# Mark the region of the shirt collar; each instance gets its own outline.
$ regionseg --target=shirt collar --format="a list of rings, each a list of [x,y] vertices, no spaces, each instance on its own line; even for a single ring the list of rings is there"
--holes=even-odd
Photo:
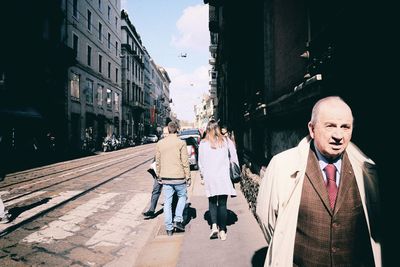
[[[330,163],[334,164],[338,173],[340,174],[341,169],[342,157],[338,157],[334,162],[329,162],[319,151],[315,146],[315,148],[316,154],[318,159],[321,170],[322,170]]]

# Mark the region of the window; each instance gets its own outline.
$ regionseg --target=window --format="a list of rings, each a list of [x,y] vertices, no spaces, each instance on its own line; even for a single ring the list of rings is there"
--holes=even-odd
[[[127,65],[127,69],[129,72],[130,68],[130,59],[129,55],[126,55],[126,57],[127,61],[126,59]]]
[[[100,107],[104,106],[103,105],[103,89],[104,87],[102,85],[98,84],[97,91],[97,105]]]
[[[88,44],[87,49],[87,65],[90,66],[91,66],[92,56],[92,49]]]
[[[115,54],[117,58],[118,56],[118,51],[119,47],[118,46],[118,42],[116,42],[115,45]]]
[[[42,31],[41,29],[43,39],[48,40],[50,39],[50,23],[49,19],[45,19],[43,22],[42,27]]]
[[[108,45],[108,49],[112,50],[111,49],[111,35],[112,34],[108,33],[108,40],[107,41]]]
[[[90,32],[92,29],[92,14],[90,10],[87,10],[87,28]]]
[[[115,79],[117,84],[118,82],[118,78],[119,72],[118,68],[115,69],[116,73],[115,71],[116,78]]]
[[[118,18],[116,15],[115,20],[115,27],[117,30],[118,26]]]
[[[107,108],[111,109],[112,107],[112,92],[109,88],[108,90],[107,88],[106,99]]]
[[[78,0],[73,0],[73,16],[76,18],[78,18]]]
[[[98,32],[99,36],[98,37],[101,42],[102,40],[102,25],[99,21],[98,28]]]
[[[98,61],[99,59],[98,68],[99,72],[102,73],[102,55],[99,54]]]
[[[72,47],[75,53],[76,58],[78,55],[78,41],[79,39],[77,35],[73,33],[73,42],[72,46],[74,47]]]
[[[134,100],[134,83],[132,83],[132,87],[130,89],[130,96],[129,100],[130,102]]]
[[[107,15],[108,21],[110,21],[111,13],[111,8],[112,7],[108,6]]]
[[[217,71],[211,71],[211,78],[213,79],[217,79]]]
[[[108,78],[111,78],[111,64],[112,63],[108,62]]]
[[[87,84],[86,87],[85,91],[86,95],[86,103],[91,104],[93,104],[93,81],[89,79],[86,79]]]
[[[127,84],[126,95],[126,100],[128,103],[131,99],[130,96],[131,98],[130,89],[130,80],[127,80]]]
[[[101,12],[102,3],[102,0],[98,0],[98,7]]]
[[[119,111],[119,95],[118,93],[114,93],[114,103],[115,111]]]
[[[71,76],[70,83],[70,87],[71,97],[72,99],[79,100],[80,90],[80,78],[78,74],[72,73]]]

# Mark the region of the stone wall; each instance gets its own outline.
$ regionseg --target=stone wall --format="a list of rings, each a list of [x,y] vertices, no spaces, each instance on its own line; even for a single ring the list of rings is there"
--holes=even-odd
[[[241,189],[244,195],[248,202],[249,206],[255,216],[256,201],[260,182],[261,182],[261,177],[258,175],[251,172],[250,167],[249,169],[246,165],[242,165],[242,180],[240,184],[241,185]]]

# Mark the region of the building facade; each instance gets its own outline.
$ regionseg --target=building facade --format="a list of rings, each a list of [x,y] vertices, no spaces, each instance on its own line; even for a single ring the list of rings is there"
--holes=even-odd
[[[358,146],[380,166],[380,188],[389,191],[392,186],[388,183],[395,174],[391,158],[378,147],[391,147],[391,139],[385,136],[389,133],[381,131],[375,125],[390,124],[394,98],[391,90],[395,83],[390,81],[392,77],[396,77],[388,66],[393,54],[393,50],[389,50],[386,36],[392,36],[391,30],[390,12],[381,13],[381,4],[355,1],[345,5],[334,1],[277,1],[265,0],[253,1],[251,5],[240,1],[204,0],[210,6],[209,26],[210,34],[218,36],[215,58],[215,69],[218,73],[217,80],[217,101],[218,118],[234,130],[239,153],[247,177],[243,189],[253,208],[257,191],[257,185],[270,159],[275,155],[298,144],[301,138],[308,134],[307,124],[310,119],[311,108],[318,99],[330,95],[339,95],[351,106],[356,121],[352,139]],[[390,236],[386,235],[383,253],[387,260],[390,252]],[[383,197],[385,203],[383,217],[389,218],[391,201]],[[238,35],[244,37],[238,43]]]
[[[123,71],[122,78],[123,96],[123,130],[124,134],[135,139],[144,136],[144,115],[146,108],[145,104],[144,81],[144,61],[145,55],[140,36],[130,20],[126,11],[122,10],[121,13],[122,55],[121,54]]]
[[[215,118],[214,111],[215,111],[214,106],[215,97],[211,97],[210,95],[206,94],[205,93],[202,97],[201,101],[202,102],[194,106],[195,118],[194,127],[199,129],[202,131],[204,131],[210,119]]]
[[[121,101],[122,97],[121,80],[121,63],[120,56],[121,34],[120,1],[90,1],[66,0],[65,11],[67,19],[67,45],[74,50],[76,57],[76,63],[68,70],[67,110],[69,142],[75,150],[81,149],[84,143],[99,149],[103,138],[114,134],[118,136],[121,132],[122,108]]]
[[[64,15],[65,2],[60,0],[46,1],[25,1],[21,9],[21,3],[10,1],[3,1],[0,5],[0,9],[4,11],[0,19],[1,31],[5,39],[0,45],[0,148],[2,157],[3,165],[10,168],[17,167],[28,167],[50,158],[57,158],[53,153],[50,157],[48,153],[49,148],[48,133],[57,137],[57,150],[61,151],[66,145],[64,134],[67,130],[67,119],[65,115],[65,87],[67,83],[66,79],[68,67],[74,64],[75,57],[71,48],[65,44],[67,20]]]

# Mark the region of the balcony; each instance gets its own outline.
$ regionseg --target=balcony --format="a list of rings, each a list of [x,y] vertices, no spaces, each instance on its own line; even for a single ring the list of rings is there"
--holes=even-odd
[[[214,58],[210,58],[209,60],[209,64],[214,66],[216,63],[216,59]]]
[[[138,101],[132,101],[131,104],[132,108],[138,110],[144,111],[145,107],[146,106],[142,103]]]
[[[211,85],[211,87],[216,87],[217,85],[217,80],[213,79],[209,81],[209,85]]]
[[[216,7],[210,2],[209,9],[209,31],[213,33],[217,33],[219,29],[218,24],[218,16],[217,11],[218,11]]]
[[[217,45],[215,44],[211,44],[209,47],[210,54],[211,53],[216,53],[217,51]]]

